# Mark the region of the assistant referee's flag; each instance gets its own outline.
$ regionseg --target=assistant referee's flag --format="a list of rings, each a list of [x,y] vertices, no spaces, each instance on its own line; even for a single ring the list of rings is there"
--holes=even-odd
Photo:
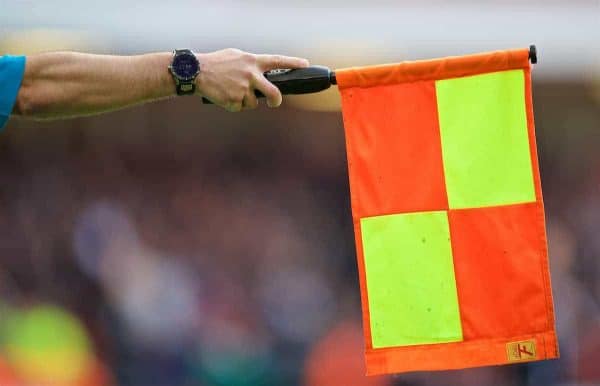
[[[368,374],[394,373],[407,371],[451,369],[556,358],[558,354],[548,262],[543,203],[536,150],[528,50],[524,49],[336,71],[337,81],[342,97],[355,236],[360,279]]]

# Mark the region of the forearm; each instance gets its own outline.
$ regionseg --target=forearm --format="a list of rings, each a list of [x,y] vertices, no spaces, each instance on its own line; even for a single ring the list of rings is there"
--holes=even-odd
[[[27,58],[25,72],[21,88],[18,95],[14,113],[35,118],[54,118],[94,114],[171,96],[175,91],[173,80],[167,69],[172,59],[172,53],[158,53],[133,56],[117,56],[85,54],[69,52],[58,52],[34,55]]]
[[[56,52],[35,55],[27,57],[24,76],[18,94],[13,114],[37,119],[48,118],[60,118],[100,113],[175,95],[176,90],[173,78],[168,69],[174,56],[169,52],[130,56],[95,55],[70,52]],[[281,104],[282,97],[280,91],[264,77],[263,72],[277,68],[296,68],[308,66],[308,62],[304,59],[277,55],[255,55],[235,49],[226,49],[210,53],[196,54],[200,64],[200,73],[196,80],[196,92],[230,111],[255,108],[258,104],[255,94],[255,89],[265,95],[269,106],[276,107]]]

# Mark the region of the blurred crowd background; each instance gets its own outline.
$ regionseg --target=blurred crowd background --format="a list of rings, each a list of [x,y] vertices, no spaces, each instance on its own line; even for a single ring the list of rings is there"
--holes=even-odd
[[[159,1],[77,3],[0,0],[0,53],[29,53],[52,49],[70,49],[107,53],[131,53],[186,47],[202,50],[231,46],[258,52],[276,52],[306,56],[314,63],[336,67],[424,58],[538,44],[540,64],[534,68],[534,103],[561,359],[539,363],[434,373],[419,373],[385,377],[365,377],[360,306],[349,198],[343,127],[336,90],[317,95],[286,98],[281,109],[228,114],[193,97],[174,99],[101,116],[57,122],[35,122],[13,119],[0,137],[0,385],[113,386],[277,386],[600,385],[600,59],[600,12],[597,0],[509,2],[461,0],[449,8],[444,1],[410,2],[375,1],[367,8],[356,1],[323,3],[294,1],[274,6],[263,1],[209,3],[185,1],[167,5]],[[187,23],[173,14],[191,15]]]

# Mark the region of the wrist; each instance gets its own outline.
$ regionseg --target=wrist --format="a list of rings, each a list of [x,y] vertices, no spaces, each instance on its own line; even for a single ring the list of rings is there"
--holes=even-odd
[[[196,58],[199,63],[199,73],[194,81],[196,86],[195,89],[195,95],[198,95],[202,96],[205,87],[206,73],[207,68],[206,59],[206,54],[202,53],[195,53]]]
[[[172,59],[172,54],[167,52],[162,52],[131,57],[137,67],[145,69],[157,69],[148,71],[145,84],[146,94],[146,99],[155,99],[173,96],[176,92],[171,74],[167,71]],[[156,74],[151,76],[150,74]]]
[[[156,59],[160,61],[161,74],[161,85],[160,89],[164,96],[176,96],[176,87],[175,89],[172,75],[168,69],[171,64],[172,60],[172,52],[164,52],[156,55],[160,56]]]

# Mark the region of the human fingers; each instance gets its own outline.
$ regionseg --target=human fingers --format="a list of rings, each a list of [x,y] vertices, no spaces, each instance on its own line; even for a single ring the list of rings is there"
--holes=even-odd
[[[259,67],[263,72],[275,69],[300,68],[309,66],[309,61],[303,58],[285,56],[281,55],[256,55],[257,63]]]
[[[254,87],[265,95],[267,102],[268,107],[277,107],[281,105],[282,101],[282,96],[280,90],[274,85],[270,82],[261,74],[257,75],[254,81]]]
[[[258,101],[252,89],[249,89],[247,93],[245,95],[242,104],[244,110],[246,110],[255,109],[258,105]]]

